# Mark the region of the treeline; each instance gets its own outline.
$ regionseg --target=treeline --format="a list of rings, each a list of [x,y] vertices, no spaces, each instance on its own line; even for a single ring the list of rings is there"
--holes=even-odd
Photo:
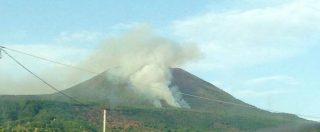
[[[83,115],[83,111],[86,111],[86,108],[69,104],[58,102],[29,100],[25,101],[16,101],[4,100],[0,102],[0,131],[9,131],[7,132],[15,131],[19,131],[17,132],[24,131],[28,132],[31,131],[45,131],[49,132],[66,131],[89,131],[91,132],[98,131],[99,126],[95,125],[95,123],[88,123],[87,119]]]

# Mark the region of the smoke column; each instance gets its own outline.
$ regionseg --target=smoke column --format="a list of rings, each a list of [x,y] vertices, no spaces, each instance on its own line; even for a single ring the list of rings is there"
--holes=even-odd
[[[116,103],[121,102],[121,98],[127,98],[127,100],[136,100],[151,103],[155,106],[161,107],[164,102],[170,106],[179,107],[188,107],[187,103],[183,100],[178,88],[169,88],[172,76],[170,71],[170,67],[179,67],[199,57],[199,50],[195,45],[186,43],[178,43],[163,37],[158,36],[147,26],[139,26],[121,35],[106,40],[99,44],[95,50],[88,56],[81,58],[81,62],[77,66],[93,71],[102,73],[107,70],[105,74],[107,81],[104,86],[111,91],[105,95]],[[92,77],[93,75],[85,73],[37,60],[27,61],[23,60],[27,57],[20,55],[20,60],[42,77],[61,90],[65,89]],[[7,66],[8,72],[14,68],[21,77],[14,74],[6,73],[1,73],[0,80],[0,88],[7,89],[7,93],[22,94],[37,94],[50,93],[54,92],[45,85],[22,69],[5,56],[0,62]],[[50,67],[44,67],[40,70],[36,68],[31,64],[36,62]],[[15,57],[20,54],[14,54]],[[122,94],[121,97],[117,95]]]
[[[172,76],[169,67],[178,67],[195,59],[199,56],[199,52],[196,46],[189,44],[178,43],[155,35],[150,28],[145,26],[136,28],[120,37],[111,38],[103,42],[91,56],[85,61],[83,65],[92,69],[103,71],[109,68],[109,74],[108,78],[112,83],[112,79],[118,82],[120,77],[121,82],[127,84],[125,89],[133,91],[133,94],[140,95],[138,96],[153,102],[154,106],[161,107],[161,101],[164,101],[168,104],[175,107],[181,107],[181,103],[175,99],[175,94],[168,86],[170,85]]]

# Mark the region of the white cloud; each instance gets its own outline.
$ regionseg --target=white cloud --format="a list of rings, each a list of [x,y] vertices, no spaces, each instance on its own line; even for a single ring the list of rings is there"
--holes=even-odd
[[[242,91],[237,91],[233,92],[234,95],[240,98],[255,98],[268,97],[277,95],[282,94],[288,93],[288,91],[274,90],[265,91],[261,92],[263,91],[246,90],[240,90]]]
[[[267,7],[243,10],[230,10],[223,12],[219,12],[211,11],[199,16],[192,17],[184,20],[175,21],[172,26],[175,33],[183,38],[199,43],[206,55],[206,56],[201,65],[197,65],[203,69],[219,69],[244,67],[273,62],[292,57],[304,52],[309,48],[318,44],[320,41],[319,34],[320,36],[320,1],[314,0],[296,0],[289,3],[271,7]]]
[[[299,84],[299,81],[295,78],[290,76],[282,75],[275,75],[271,76],[261,77],[258,78],[250,79],[246,81],[245,80],[245,85],[261,85],[269,83],[274,82],[282,83],[290,85],[295,85]]]
[[[83,30],[84,31],[72,32],[61,32],[54,41],[55,41],[55,43],[68,43],[77,44],[75,43],[82,44],[94,44],[99,41],[100,41],[106,37],[106,34],[101,33],[99,32],[95,32]]]
[[[128,23],[120,23],[116,24],[111,27],[112,30],[119,31],[119,30],[122,31],[128,31],[126,30],[130,29],[143,25],[141,26],[146,25],[144,23],[136,22],[132,22]]]

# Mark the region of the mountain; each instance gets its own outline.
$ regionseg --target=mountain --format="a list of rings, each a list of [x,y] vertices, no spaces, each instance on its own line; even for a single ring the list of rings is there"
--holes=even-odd
[[[192,109],[211,109],[216,108],[213,106],[219,105],[223,106],[232,107],[229,105],[225,105],[218,102],[208,101],[208,100],[190,96],[188,94],[197,96],[214,100],[220,100],[250,107],[254,107],[241,101],[237,99],[215,86],[193,75],[182,69],[178,68],[171,68],[172,78],[170,88],[176,87],[181,93],[184,93],[183,98],[189,104]],[[122,105],[137,105],[136,102],[129,102],[136,99],[133,98],[137,98],[136,95],[131,96],[132,93],[126,93],[125,89],[121,89],[121,87],[125,87],[124,84],[115,83],[107,79],[108,71],[107,71],[88,80],[63,91],[65,93],[73,97],[88,103],[105,104],[110,103],[109,99],[117,100],[121,100],[115,103],[125,103]],[[44,98],[50,98],[53,100],[63,100],[67,101],[69,99],[59,93],[57,93],[47,96]],[[114,87],[121,90],[115,91]],[[113,95],[117,95],[111,98],[109,97]],[[146,105],[145,103],[141,105]],[[109,94],[112,93],[112,95]]]
[[[182,93],[181,96],[191,108],[177,108],[166,105],[165,101],[161,101],[164,107],[160,108],[156,108],[148,102],[137,102],[136,95],[122,89],[126,84],[119,83],[115,83],[107,79],[108,71],[100,74],[88,80],[63,91],[65,93],[87,104],[76,104],[69,99],[57,93],[46,95],[14,96],[0,96],[0,112],[2,113],[0,117],[0,131],[5,130],[34,130],[45,130],[44,127],[49,130],[56,131],[101,131],[101,109],[105,107],[108,111],[108,128],[115,131],[121,131],[122,129],[136,131],[259,131],[257,130],[266,131],[289,130],[295,126],[300,126],[301,130],[315,130],[319,131],[319,124],[315,122],[305,120],[294,115],[283,113],[273,113],[262,110],[237,99],[215,86],[179,68],[171,68],[172,77],[170,89],[177,88]],[[112,88],[117,87],[117,90]]]

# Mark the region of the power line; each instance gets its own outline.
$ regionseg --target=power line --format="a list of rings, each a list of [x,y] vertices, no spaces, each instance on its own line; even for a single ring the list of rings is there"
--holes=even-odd
[[[38,79],[48,86],[52,89],[65,96],[77,103],[84,105],[85,105],[85,104],[75,98],[71,96],[66,94],[55,87],[40,77],[30,70],[16,59],[8,53],[3,49],[0,48],[0,50],[1,50],[14,61],[20,66],[31,74]]]
[[[301,117],[309,117],[309,118],[318,119],[320,121],[320,117],[319,116],[313,116],[313,115],[296,114],[296,113],[291,113],[291,114],[294,114],[294,115],[301,116]],[[264,110],[267,110],[274,113],[285,113],[286,112],[274,111],[274,110],[264,109]],[[290,113],[289,113],[290,114]]]
[[[208,98],[195,95],[191,94],[184,93],[180,92],[177,93],[179,93],[183,95],[184,95],[197,98],[206,100],[215,102],[227,104],[232,105],[241,106],[239,107],[244,107],[255,108],[252,106],[248,105],[244,105],[236,103],[224,101],[222,100],[212,99]]]
[[[14,52],[22,54],[36,58],[42,60],[53,63],[67,67],[75,69],[89,73],[94,74],[98,74],[97,72],[91,71],[87,69],[71,65],[63,63],[49,59],[37,56],[32,54],[17,50],[9,48],[2,46],[0,46],[0,48],[6,49]]]
[[[71,68],[95,74],[98,74],[95,72],[93,72],[83,68],[77,67],[70,65],[66,64],[56,61],[41,57],[37,56],[24,52],[12,49],[2,46],[0,46],[0,52],[2,48],[2,50],[5,53],[17,63],[30,73],[39,79],[51,88],[60,93],[63,95],[64,95],[78,103],[81,104],[85,105],[86,104],[82,103],[76,99],[66,94],[54,87],[44,80],[42,79],[24,66],[18,61],[6,52],[4,49],[9,49],[7,50],[13,51],[18,53],[23,54],[40,59],[49,62],[54,63]],[[179,92],[179,93],[183,95],[201,99],[205,100],[210,101],[231,105],[243,107],[250,108],[257,108],[255,107],[250,105],[246,105],[230,102],[224,101],[222,100],[212,99],[205,97],[198,96],[196,95]],[[307,115],[298,114],[292,113],[292,114],[304,117],[307,117],[320,119],[320,117]],[[284,112],[282,112],[272,110],[264,109],[269,111],[271,112],[282,113]]]
[[[222,100],[212,99],[208,98],[195,95],[191,94],[184,93],[180,92],[177,92],[183,95],[189,96],[191,97],[198,98],[204,100],[216,102],[222,103],[230,105],[238,106],[242,107],[251,108],[253,109],[257,107],[255,107],[250,105],[244,105],[236,103],[224,101]],[[307,117],[311,118],[320,119],[320,117],[319,116],[305,115],[301,114],[291,113],[292,114],[303,117]],[[265,110],[275,113],[283,113],[285,112],[276,111],[267,109],[263,109],[261,110]]]

